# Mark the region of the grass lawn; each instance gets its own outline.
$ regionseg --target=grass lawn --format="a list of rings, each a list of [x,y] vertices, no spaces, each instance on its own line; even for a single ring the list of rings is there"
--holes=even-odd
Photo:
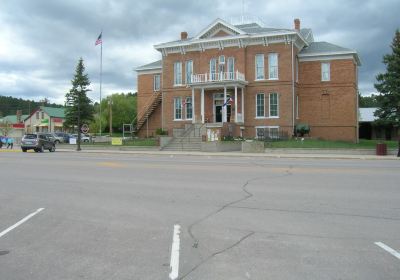
[[[374,140],[363,140],[362,138],[358,144],[342,141],[314,140],[316,139],[305,139],[304,141],[298,140],[292,140],[281,141],[269,142],[265,142],[265,148],[307,148],[330,149],[375,149],[377,143],[382,143],[382,141]],[[383,143],[387,144],[387,148],[398,148],[398,141],[383,141]]]

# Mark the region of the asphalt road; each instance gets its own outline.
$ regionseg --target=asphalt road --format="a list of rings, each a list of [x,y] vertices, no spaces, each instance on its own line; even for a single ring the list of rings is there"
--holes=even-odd
[[[28,279],[39,280],[52,279],[172,279],[171,271],[177,271],[179,279],[230,279],[353,279],[400,279],[400,243],[400,161],[274,159],[197,156],[151,156],[147,155],[52,153],[0,153],[0,280]],[[179,224],[180,230],[173,230]]]

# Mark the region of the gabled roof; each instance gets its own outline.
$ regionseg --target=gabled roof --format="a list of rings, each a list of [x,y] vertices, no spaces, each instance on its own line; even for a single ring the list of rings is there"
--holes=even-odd
[[[61,118],[65,118],[65,109],[63,108],[57,108],[41,106],[40,105],[40,109],[45,112],[45,113],[51,117]]]
[[[245,32],[237,27],[219,18],[215,20],[194,37],[194,39],[203,39],[208,37],[213,34],[215,30],[220,30],[221,28],[230,31],[229,33],[233,35],[240,35],[245,34]]]
[[[18,123],[17,120],[17,115],[8,115],[2,118],[0,118],[0,121],[3,122],[7,121],[11,123],[11,124],[15,124]],[[21,115],[21,121],[24,122],[22,121],[30,115]]]
[[[300,57],[326,56],[335,55],[353,55],[358,64],[360,65],[361,63],[359,59],[358,55],[356,51],[351,49],[342,47],[331,43],[325,42],[311,42],[309,45],[302,49],[298,55]]]
[[[162,67],[162,60],[159,60],[142,66],[137,67],[135,70],[137,71],[150,70],[157,69],[161,69]]]

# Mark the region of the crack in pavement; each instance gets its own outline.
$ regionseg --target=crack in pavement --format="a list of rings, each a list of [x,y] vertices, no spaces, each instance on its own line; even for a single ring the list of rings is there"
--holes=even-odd
[[[219,251],[215,252],[199,263],[190,270],[185,274],[178,279],[183,279],[193,272],[194,271],[199,267],[205,263],[209,260],[218,255],[224,253],[229,250],[237,246],[246,239],[256,233],[252,231],[243,237],[238,241],[230,246],[223,249]]]
[[[351,217],[364,218],[373,219],[384,220],[399,221],[400,219],[400,218],[389,217],[379,216],[366,215],[354,214],[343,213],[325,212],[321,212],[310,210],[293,210],[289,209],[269,208],[252,207],[246,206],[235,206],[231,205],[227,207],[233,208],[244,209],[263,211],[278,212],[288,213],[305,214],[310,214],[328,216],[340,216]]]
[[[247,187],[250,183],[258,180],[265,179],[280,178],[292,175],[294,174],[291,171],[293,167],[290,165],[283,175],[265,176],[259,177],[255,177],[248,180],[242,185],[242,190],[245,194],[245,196],[225,204],[218,209],[212,212],[200,219],[191,224],[188,228],[188,232],[190,236],[194,242],[192,247],[198,248],[199,244],[199,240],[193,233],[193,228],[211,217],[219,213],[225,209],[233,206],[233,205],[253,197],[252,193],[248,191]],[[222,250],[213,253],[204,259],[200,254],[201,262],[196,265],[185,274],[178,279],[183,279],[209,260],[215,256],[223,253],[238,245],[243,241],[251,236],[256,232],[251,231],[243,237],[238,241],[232,245]],[[252,163],[258,166],[265,167],[256,163]]]

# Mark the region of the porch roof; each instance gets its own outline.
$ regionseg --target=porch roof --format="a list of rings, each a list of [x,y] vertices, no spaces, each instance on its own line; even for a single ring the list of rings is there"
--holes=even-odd
[[[247,81],[243,81],[238,80],[234,81],[213,81],[198,83],[194,83],[187,85],[191,88],[198,89],[204,88],[205,89],[215,89],[227,87],[228,88],[234,88],[235,86],[240,88],[244,87],[248,85],[248,83]]]

